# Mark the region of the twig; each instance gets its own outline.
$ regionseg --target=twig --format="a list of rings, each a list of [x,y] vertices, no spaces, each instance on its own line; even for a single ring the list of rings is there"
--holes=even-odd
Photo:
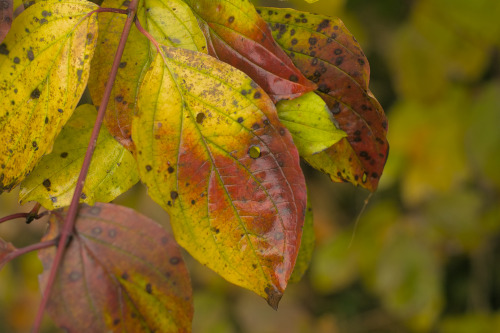
[[[46,248],[51,246],[55,246],[57,244],[58,240],[57,238],[47,241],[41,242],[34,244],[21,248],[15,250],[6,255],[2,261],[0,261],[0,268],[2,268],[4,264],[20,256],[30,252]]]
[[[79,205],[79,200],[82,192],[85,179],[87,175],[93,153],[95,149],[99,132],[102,124],[113,86],[128,36],[136,14],[138,4],[138,0],[132,0],[127,10],[128,14],[114,60],[112,67],[100,106],[98,112],[89,144],[73,196],[60,237],[56,254],[53,263],[36,317],[33,327],[33,333],[39,332],[40,327],[43,316],[56,276],[59,267],[66,248],[65,244],[74,227]]]
[[[41,206],[38,202],[29,213],[18,213],[7,216],[0,218],[0,224],[14,219],[20,218],[24,218],[26,219],[26,223],[30,223],[34,220],[39,219],[44,216],[48,214],[48,212],[43,212],[39,215],[38,212]]]

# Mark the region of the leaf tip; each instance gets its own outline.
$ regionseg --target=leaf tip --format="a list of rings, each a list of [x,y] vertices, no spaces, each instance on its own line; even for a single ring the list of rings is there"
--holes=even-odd
[[[283,295],[283,292],[282,292],[275,287],[270,285],[268,285],[264,290],[267,295],[266,299],[268,303],[273,309],[277,311],[279,303]]]

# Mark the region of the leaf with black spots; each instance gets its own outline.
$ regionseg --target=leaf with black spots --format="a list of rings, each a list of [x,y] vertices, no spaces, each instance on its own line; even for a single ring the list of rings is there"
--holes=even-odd
[[[268,23],[278,44],[284,49],[303,74],[318,85],[318,93],[325,101],[342,130],[347,133],[347,138],[341,141],[342,147],[332,147],[326,151],[305,159],[314,167],[329,174],[333,181],[347,181],[366,188],[372,192],[376,189],[386,161],[388,152],[387,131],[387,122],[383,109],[368,88],[370,69],[367,59],[356,40],[339,19],[296,11],[291,9],[261,8],[261,15]]]
[[[231,282],[254,291],[268,300],[269,304],[276,308],[293,269],[299,248],[306,203],[305,181],[299,163],[299,155],[289,132],[279,121],[273,102],[252,79],[235,68],[207,55],[178,48],[164,47],[153,61],[139,92],[138,103],[139,113],[133,118],[132,135],[137,151],[136,156],[141,179],[148,187],[150,196],[170,214],[171,222],[177,241],[198,260]]]
[[[94,206],[82,206],[76,221],[75,229],[60,266],[48,304],[47,310],[57,325],[67,332],[190,332],[193,313],[192,294],[189,275],[182,258],[180,250],[173,237],[155,222],[131,209],[115,205],[98,203]],[[44,270],[40,278],[42,291],[46,284],[57,248],[53,247],[38,251]],[[50,216],[49,229],[43,240],[51,240],[59,236],[61,225],[57,215],[65,216],[65,212],[60,211]]]
[[[89,12],[98,8],[95,4],[84,0],[74,0],[70,2],[62,2],[55,0],[48,0],[32,5],[14,20],[11,30],[0,46],[0,100],[2,104],[0,112],[0,191],[10,190],[22,181],[38,162],[44,154],[50,151],[55,138],[74,110],[86,86],[90,64],[93,54],[97,37],[97,14],[86,16]]]
[[[292,99],[315,89],[316,85],[305,78],[279,46],[274,41],[269,28],[266,23],[257,13],[254,6],[247,0],[185,0],[199,18],[199,23],[206,37],[209,54],[239,69],[248,75],[267,92],[274,102],[284,99]]]
[[[36,201],[49,210],[69,206],[84,159],[97,114],[95,106],[85,104],[78,107],[55,141],[52,152],[44,156],[39,163],[20,185],[19,201],[23,204],[29,201]],[[114,139],[104,126],[100,132],[85,183],[80,201],[91,205],[97,202],[109,202],[125,192],[139,181],[139,177],[135,160],[131,153]]]

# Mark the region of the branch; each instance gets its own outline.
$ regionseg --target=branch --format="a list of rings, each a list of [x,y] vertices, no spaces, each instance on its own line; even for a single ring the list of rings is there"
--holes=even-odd
[[[124,27],[105,90],[104,95],[99,108],[97,117],[86,154],[67,215],[62,230],[60,237],[56,254],[42,298],[35,320],[33,327],[33,333],[39,332],[40,327],[44,312],[53,286],[55,281],[56,275],[66,248],[67,241],[74,227],[79,205],[79,200],[82,192],[85,179],[87,175],[93,153],[95,149],[99,132],[102,124],[113,86],[128,36],[136,14],[138,4],[138,0],[132,0],[127,11],[128,15]]]
[[[26,213],[18,213],[7,216],[0,218],[0,224],[7,221],[19,218],[24,218],[26,219],[26,223],[30,223],[34,220],[39,219],[48,214],[48,211],[42,212],[41,214],[37,214],[41,206],[38,202],[36,204],[30,212]]]
[[[15,250],[6,255],[3,260],[0,261],[0,269],[8,262],[24,254],[34,251],[46,248],[51,246],[55,246],[57,244],[58,240],[57,238],[52,240],[41,242],[34,244],[21,248]]]

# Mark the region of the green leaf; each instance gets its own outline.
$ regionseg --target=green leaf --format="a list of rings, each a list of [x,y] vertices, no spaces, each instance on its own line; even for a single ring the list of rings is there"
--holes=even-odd
[[[302,278],[309,267],[312,258],[315,242],[315,237],[313,225],[313,213],[312,208],[308,199],[305,219],[302,234],[301,242],[299,251],[295,266],[291,276],[289,280],[290,283],[298,283]]]
[[[45,155],[32,172],[21,184],[19,196],[20,202],[23,204],[29,201],[36,201],[49,210],[64,207],[70,204],[91,135],[96,117],[95,107],[87,104],[79,106],[56,140],[51,154]],[[80,201],[93,205],[96,201],[103,202],[108,202],[114,199],[139,181],[136,163],[131,153],[116,141],[105,128],[101,128],[96,147],[85,183]]]
[[[131,127],[132,117],[136,110],[137,93],[150,60],[150,41],[133,26],[130,31],[107,108],[105,119],[105,125],[113,136],[130,151],[134,151],[134,145],[131,139]],[[187,5],[179,0],[144,0],[139,2],[137,17],[145,29],[159,42],[168,45],[206,52],[206,42],[194,16]],[[99,104],[102,99],[108,76],[111,69],[115,54],[108,50],[116,50],[126,18],[124,14],[110,13],[100,13],[99,18],[99,37],[96,49],[96,56],[92,64],[89,81],[89,89],[94,102]],[[129,2],[120,0],[105,0],[101,6],[105,7],[126,9]]]
[[[347,137],[331,148],[318,154],[305,158],[313,167],[329,174],[333,181],[347,181],[373,191],[377,188],[388,155],[387,130],[387,121],[382,108],[368,88],[369,84],[370,67],[364,53],[354,37],[339,19],[289,9],[275,8],[260,8],[259,11],[272,30],[272,34],[277,42],[287,53],[294,63],[306,77],[318,85],[317,93],[323,98],[341,130],[346,131]]]
[[[77,220],[72,240],[68,245],[49,300],[47,310],[57,325],[67,332],[190,332],[193,313],[191,284],[187,269],[181,255],[180,249],[173,238],[155,222],[128,208],[114,205],[100,203],[93,206],[82,206]],[[57,248],[53,247],[38,251],[44,270],[40,278],[41,290],[45,287]],[[49,222],[49,230],[42,240],[50,240],[58,237],[61,223],[54,213]],[[66,212],[58,212],[63,218]]]
[[[254,291],[267,299],[270,305],[276,308],[293,269],[298,251],[306,205],[306,192],[304,178],[299,165],[299,157],[290,134],[280,123],[273,103],[261,88],[247,76],[238,70],[207,55],[177,48],[164,47],[161,54],[157,55],[142,84],[138,99],[139,112],[133,122],[133,139],[137,149],[136,155],[141,179],[149,187],[149,195],[171,215],[171,222],[177,241],[198,260],[231,282]]]
[[[314,92],[309,92],[298,98],[289,101],[285,100],[278,102],[276,106],[280,120],[288,129],[291,133],[294,141],[302,157],[312,155],[323,151],[347,136],[345,132],[336,128],[333,118],[325,102]]]
[[[0,111],[0,141],[3,143],[0,148],[0,192],[12,189],[30,172],[44,154],[51,150],[54,139],[73,112],[86,86],[91,58],[95,47],[97,31],[97,14],[86,17],[87,13],[98,8],[93,3],[83,0],[75,0],[68,3],[51,0],[34,4],[21,14],[14,22],[11,30],[0,47],[0,100],[2,104]]]

